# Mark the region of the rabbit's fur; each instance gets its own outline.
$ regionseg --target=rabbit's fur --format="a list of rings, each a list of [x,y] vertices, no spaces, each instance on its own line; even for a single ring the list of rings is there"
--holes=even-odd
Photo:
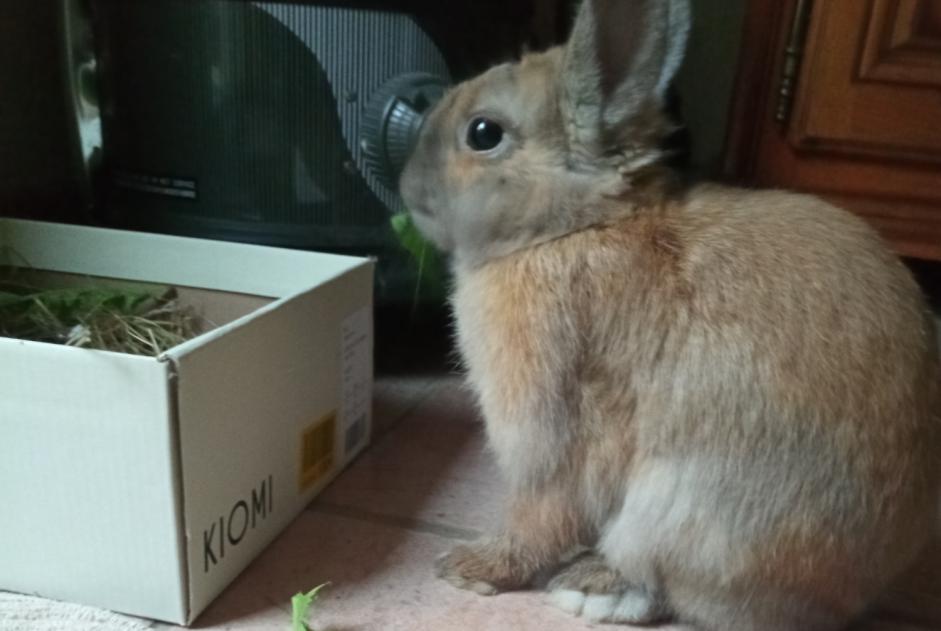
[[[556,605],[597,621],[646,623],[672,617],[712,631],[820,631],[846,628],[918,556],[934,528],[941,475],[938,356],[932,318],[911,275],[864,222],[813,197],[708,186],[680,187],[660,164],[659,142],[670,126],[660,114],[664,93],[683,53],[690,16],[686,0],[585,0],[569,45],[494,69],[452,91],[430,116],[402,179],[402,191],[420,229],[454,257],[454,306],[461,352],[486,421],[489,440],[506,477],[509,501],[505,527],[491,538],[455,549],[439,561],[439,575],[456,585],[487,594],[527,586],[539,572],[563,566],[550,586]],[[477,153],[466,144],[468,123],[482,114],[507,130],[499,148]],[[565,566],[561,561],[581,545],[593,550]]]

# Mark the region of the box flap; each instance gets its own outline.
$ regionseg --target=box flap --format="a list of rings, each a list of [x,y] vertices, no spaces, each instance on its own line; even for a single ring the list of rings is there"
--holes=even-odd
[[[181,460],[192,616],[198,614],[275,537],[363,445],[369,434],[369,406],[359,400],[370,393],[372,371],[371,322],[372,270],[369,266],[353,271],[322,286],[270,306],[226,328],[224,333],[193,347],[174,350],[167,356],[178,364]],[[308,468],[305,449],[310,439],[319,451]]]
[[[6,250],[6,262],[54,271],[120,278],[138,281],[173,284],[270,297],[283,297],[318,285],[367,263],[360,258],[235,243],[0,218],[0,250]]]
[[[0,382],[4,386],[0,404],[0,503],[0,588],[167,620],[184,622],[187,608],[181,568],[183,563],[175,458],[176,438],[171,415],[168,366],[153,359],[0,338]]]

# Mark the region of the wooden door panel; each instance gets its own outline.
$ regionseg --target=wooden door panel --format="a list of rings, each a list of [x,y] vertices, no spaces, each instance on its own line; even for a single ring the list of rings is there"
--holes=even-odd
[[[941,25],[934,22],[941,12],[939,0],[819,0],[815,5],[801,78],[800,97],[796,104],[790,135],[795,147],[805,150],[823,150],[882,158],[941,163]]]
[[[941,260],[941,0],[749,0],[745,35],[727,148],[726,172],[738,183],[793,189],[819,194],[869,219],[903,254]],[[806,44],[797,49],[804,52],[789,121],[778,120],[778,113],[789,109],[780,105],[781,78],[790,56],[785,53],[792,40],[798,4],[811,7]]]
[[[922,0],[875,0],[860,64],[859,76],[862,80],[941,87],[941,3]]]

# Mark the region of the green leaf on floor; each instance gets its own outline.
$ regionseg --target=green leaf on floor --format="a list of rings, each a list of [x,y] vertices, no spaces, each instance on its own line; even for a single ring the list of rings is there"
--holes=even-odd
[[[292,599],[292,631],[314,631],[307,623],[312,605],[313,605],[322,589],[329,585],[329,583],[325,583],[318,586],[309,592],[296,594]]]

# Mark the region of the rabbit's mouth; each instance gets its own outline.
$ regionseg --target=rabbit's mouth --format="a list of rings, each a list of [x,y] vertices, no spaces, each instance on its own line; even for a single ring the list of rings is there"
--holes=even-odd
[[[427,177],[423,175],[422,165],[415,165],[411,160],[406,166],[399,182],[399,193],[405,205],[414,218],[422,218],[428,221],[432,220],[439,214],[434,210],[435,200],[439,198],[433,184],[429,182]]]
[[[400,194],[410,214],[431,219],[434,215],[428,202],[430,192],[423,181],[411,175],[410,171],[407,166],[405,173],[400,181]]]
[[[444,252],[449,252],[453,251],[455,244],[446,227],[436,214],[427,206],[419,204],[408,208],[411,215],[415,226],[421,234],[425,236],[435,247]]]
[[[423,205],[417,205],[410,208],[410,212],[414,215],[419,216],[423,216],[427,218],[433,217],[433,214],[430,209]]]

